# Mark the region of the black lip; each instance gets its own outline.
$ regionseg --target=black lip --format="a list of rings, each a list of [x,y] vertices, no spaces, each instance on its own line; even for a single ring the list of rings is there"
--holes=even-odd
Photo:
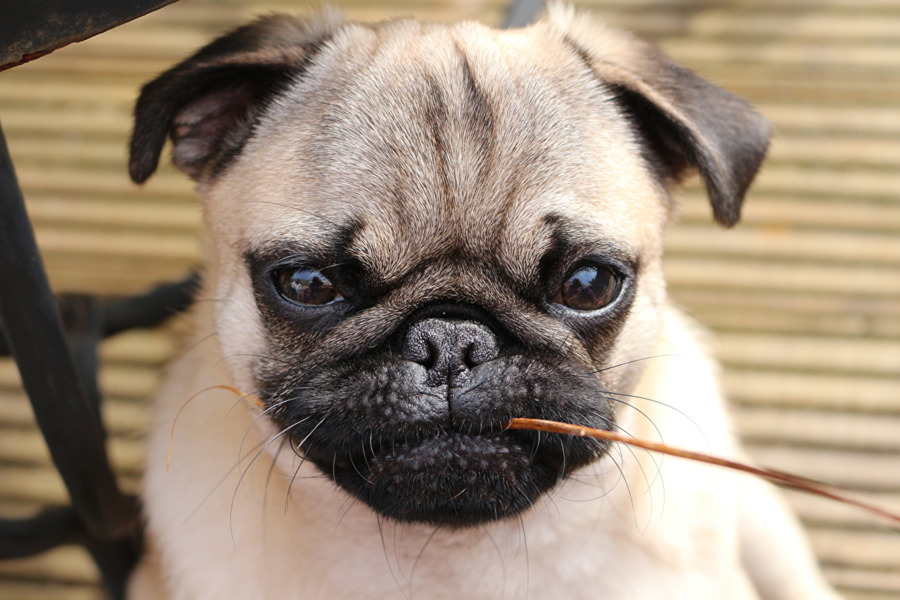
[[[484,435],[452,433],[393,445],[361,464],[354,460],[352,469],[336,470],[334,475],[338,483],[365,501],[381,514],[399,521],[458,526],[472,525],[513,515],[528,507],[537,498],[528,494],[524,496],[512,490],[535,489],[529,482],[533,476],[534,456],[512,436],[501,437],[499,433]]]
[[[596,457],[597,447],[578,443],[560,451],[559,441],[527,431],[510,431],[498,427],[481,433],[449,431],[408,439],[390,439],[368,442],[366,451],[362,450],[364,441],[361,435],[353,452],[316,451],[317,444],[311,444],[307,457],[340,486],[370,506],[381,515],[402,522],[414,522],[453,527],[467,527],[514,516],[529,508],[540,496],[554,486],[573,469]]]

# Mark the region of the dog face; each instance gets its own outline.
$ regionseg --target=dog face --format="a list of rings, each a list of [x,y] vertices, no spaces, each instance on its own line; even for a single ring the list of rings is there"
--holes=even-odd
[[[168,135],[176,164],[198,182],[215,248],[210,277],[218,300],[217,333],[237,385],[263,398],[275,439],[283,438],[351,494],[385,516],[401,521],[467,526],[516,515],[574,471],[603,456],[605,447],[592,441],[502,430],[506,420],[523,416],[616,428],[615,393],[631,392],[657,339],[664,285],[661,273],[661,232],[673,209],[668,189],[694,167],[705,179],[716,219],[728,226],[737,221],[742,199],[766,151],[769,127],[742,102],[674,65],[655,48],[556,7],[544,21],[527,29],[499,32],[471,23],[448,27],[401,20],[373,26],[345,23],[329,13],[308,21],[271,16],[221,38],[146,86],[136,109],[131,171],[136,182],[150,177]]]

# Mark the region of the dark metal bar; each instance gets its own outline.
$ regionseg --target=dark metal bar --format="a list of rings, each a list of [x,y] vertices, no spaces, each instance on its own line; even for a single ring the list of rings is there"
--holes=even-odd
[[[21,519],[0,519],[0,560],[23,558],[42,553],[62,545],[79,544],[85,546],[100,569],[103,582],[109,596],[114,600],[124,599],[128,578],[140,555],[142,545],[141,532],[137,531],[131,536],[123,539],[98,541],[90,539],[72,506],[47,508],[31,518]]]
[[[93,409],[95,418],[101,425],[100,429],[106,439],[105,430],[102,426],[101,397],[98,382],[99,360],[99,344],[102,339],[102,316],[98,301],[89,295],[81,294],[68,295],[69,301],[64,305],[57,304],[63,325],[66,331],[67,339],[76,370],[83,386],[85,394]]]
[[[128,329],[153,327],[177,313],[185,310],[191,305],[201,278],[196,272],[181,281],[160,285],[145,294],[122,299],[115,299],[105,302],[100,310],[104,337],[112,335]]]
[[[0,334],[0,356],[12,353],[54,462],[70,494],[72,506],[51,508],[27,519],[0,519],[0,559],[33,555],[63,544],[81,544],[89,551],[98,566],[107,592],[113,600],[124,600],[126,584],[143,548],[136,500],[120,493],[105,450],[105,433],[100,416],[100,395],[97,385],[97,346],[103,337],[134,326],[152,325],[191,303],[195,280],[163,286],[144,296],[116,301],[101,301],[89,296],[69,296],[62,305],[72,351],[64,338],[58,307],[51,293],[3,134],[0,128]],[[0,21],[0,71],[36,58],[65,45],[82,40],[171,3],[176,0],[35,0],[5,3]]]
[[[142,552],[143,544],[141,531],[136,531],[131,537],[110,541],[105,541],[88,540],[84,545],[96,563],[100,572],[103,585],[111,600],[125,600],[127,584],[133,569],[139,560]]]
[[[71,43],[83,40],[172,3],[177,0],[9,0],[2,3],[0,23],[0,71],[37,58]]]
[[[80,544],[86,542],[87,536],[82,525],[71,506],[55,507],[45,509],[33,517],[22,519],[0,519],[0,560],[21,558],[35,555],[65,544]]]
[[[0,316],[26,391],[32,403],[37,422],[47,442],[51,456],[70,494],[74,509],[90,535],[97,539],[110,539],[130,534],[137,525],[137,513],[134,500],[120,493],[105,450],[103,430],[79,377],[69,351],[55,303],[37,247],[3,134],[0,127],[0,291]]]
[[[200,281],[199,275],[194,273],[181,281],[161,284],[144,294],[129,297],[104,299],[82,294],[63,294],[56,297],[65,332],[69,335],[77,363],[79,340],[94,336],[98,340],[134,328],[149,328],[154,327],[190,306]],[[0,321],[0,356],[7,356],[11,353],[8,343],[2,333],[2,321]],[[78,368],[84,380],[86,376],[84,369]],[[85,386],[90,388],[89,382],[85,380]]]

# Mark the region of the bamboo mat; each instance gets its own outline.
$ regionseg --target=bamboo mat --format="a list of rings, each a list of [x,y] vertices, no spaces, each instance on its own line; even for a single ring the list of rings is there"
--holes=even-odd
[[[771,158],[750,195],[742,225],[727,233],[712,226],[709,208],[698,186],[689,187],[682,196],[680,223],[669,232],[666,265],[673,298],[712,329],[715,348],[724,365],[724,384],[751,452],[761,463],[842,484],[868,498],[900,510],[900,4],[895,0],[597,0],[585,2],[612,23],[659,41],[677,60],[751,101],[777,125]],[[55,290],[97,293],[137,293],[161,281],[178,279],[199,260],[199,212],[186,179],[167,166],[143,188],[132,185],[126,175],[125,147],[132,103],[141,84],[223,30],[265,11],[302,11],[299,5],[248,0],[184,0],[149,16],[0,75],[0,115]],[[852,599],[900,599],[900,532],[846,507],[792,494],[829,577]],[[161,368],[177,350],[177,334],[185,325],[177,320],[158,330],[125,333],[103,344],[101,379],[113,458],[126,488],[134,489],[140,472],[146,400],[159,382]],[[0,515],[23,515],[46,503],[67,501],[9,361],[0,361]],[[98,599],[95,568],[79,549],[65,548],[28,560],[0,563],[0,599]],[[339,4],[351,18],[376,19],[407,14],[440,21],[468,18],[499,24],[504,3],[491,0],[347,1]]]

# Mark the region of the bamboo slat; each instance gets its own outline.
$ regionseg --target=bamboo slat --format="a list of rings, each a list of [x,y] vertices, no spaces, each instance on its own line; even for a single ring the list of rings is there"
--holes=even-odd
[[[821,497],[790,490],[783,490],[784,495],[796,509],[806,523],[818,527],[860,532],[875,531],[888,532],[892,531],[891,526],[878,516],[858,510],[856,508],[840,504]],[[859,498],[863,497],[868,501],[881,507],[894,510],[900,510],[900,493],[867,492],[854,495]]]
[[[692,286],[709,289],[742,288],[749,291],[758,289],[761,284],[768,290],[788,292],[807,292],[823,294],[838,294],[863,297],[870,296],[894,300],[900,292],[900,265],[882,266],[849,266],[814,263],[800,263],[792,261],[753,261],[740,259],[704,258],[674,256],[666,259],[666,271],[673,288]]]
[[[784,230],[793,231],[802,229],[853,232],[851,231],[894,233],[900,228],[900,203],[893,202],[869,201],[858,199],[848,202],[844,199],[832,201],[819,197],[799,198],[790,195],[764,194],[754,191],[745,203],[742,219],[742,226],[758,226],[763,225]],[[678,210],[680,222],[709,225],[711,212],[708,203],[695,192],[691,191],[681,196]]]
[[[842,410],[862,412],[898,414],[898,404],[897,382],[892,378],[863,376],[857,374],[845,374],[772,371],[757,369],[741,369],[733,366],[725,371],[723,381],[727,396],[737,403],[784,408],[799,407],[811,410]],[[843,436],[835,440],[836,445],[843,443]]]
[[[827,563],[836,563],[841,565],[857,567],[865,566],[870,569],[896,570],[900,565],[900,537],[893,532],[848,532],[835,530],[831,531],[814,529],[811,533],[811,538],[813,545]]]
[[[669,254],[686,254],[730,256],[759,259],[789,259],[799,261],[813,261],[894,266],[900,256],[900,237],[889,232],[880,235],[872,232],[861,233],[833,231],[826,232],[806,231],[759,227],[743,227],[737,230],[727,231],[704,226],[684,224],[669,230],[666,236],[666,249]]]
[[[768,467],[797,473],[836,485],[864,491],[886,492],[895,493],[900,492],[900,456],[894,453],[852,451],[841,448],[810,448],[806,447],[759,445],[750,443],[748,447],[757,463]],[[896,543],[900,543],[900,536],[893,530],[888,534],[896,538]],[[900,552],[893,554],[893,560],[900,561]]]
[[[141,402],[137,402],[133,399],[117,397],[108,393],[104,399],[103,413],[104,421],[109,433],[116,439],[120,436],[127,436],[132,439],[142,436],[149,422],[146,406]],[[24,431],[34,432],[34,420],[32,411],[25,395],[18,390],[10,391],[0,386],[0,428],[3,432],[0,437],[6,436],[7,432]]]
[[[754,443],[776,443],[822,447],[832,446],[839,440],[841,448],[887,452],[900,452],[900,438],[896,435],[900,427],[900,415],[866,414],[843,412],[826,412],[819,410],[784,409],[780,408],[743,408],[734,412],[739,424],[739,430],[743,438]]]
[[[59,548],[41,556],[26,559],[0,562],[0,578],[4,575],[15,574],[19,577],[35,579],[50,579],[67,583],[89,583],[97,579],[97,570],[90,558],[85,551],[79,548]]]
[[[51,598],[55,600],[104,600],[105,596],[96,585],[88,584],[71,585],[51,582],[44,577],[37,581],[30,581],[26,579],[10,578],[12,579],[0,579],[0,596],[6,600],[35,600],[39,598]]]
[[[876,375],[895,379],[900,377],[900,345],[893,340],[846,338],[830,338],[791,336],[751,333],[729,333],[718,334],[713,344],[717,355],[730,365],[749,367],[768,367],[780,370],[795,370],[804,372],[849,373],[864,375]],[[825,355],[821,350],[823,346],[830,348]]]
[[[778,131],[797,130],[821,133],[864,133],[873,137],[889,136],[895,133],[900,133],[900,110],[895,106],[861,108],[857,106],[823,106],[809,105],[799,106],[788,104],[765,103],[757,106],[776,126]]]

